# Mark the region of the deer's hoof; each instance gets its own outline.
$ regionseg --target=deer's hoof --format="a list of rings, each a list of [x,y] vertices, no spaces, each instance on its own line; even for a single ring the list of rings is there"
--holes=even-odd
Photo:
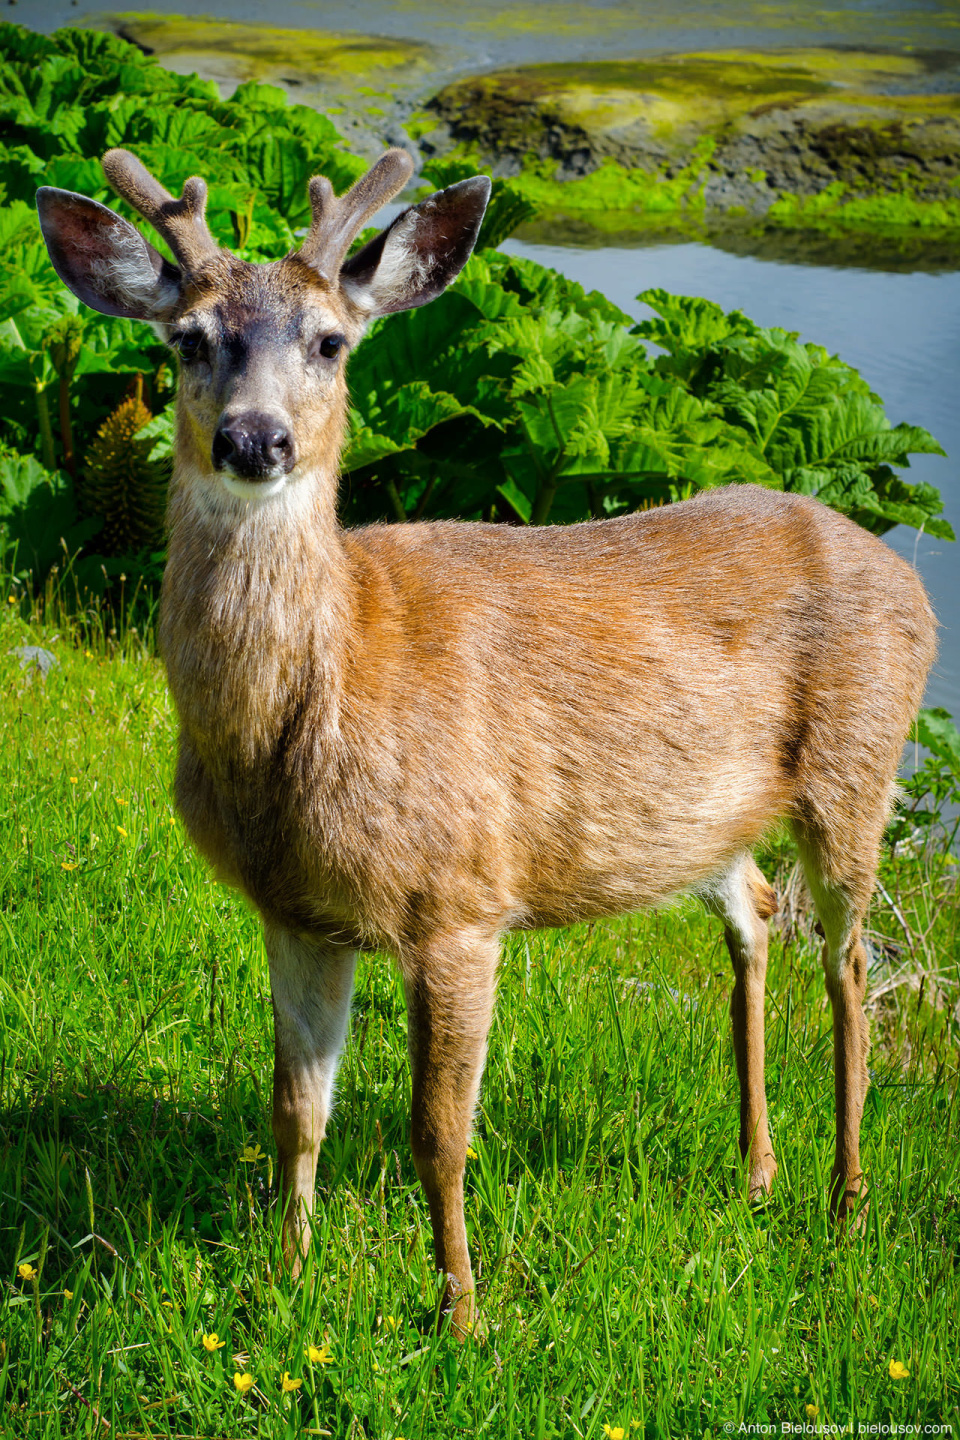
[[[446,1288],[439,1318],[441,1327],[449,1327],[449,1333],[462,1343],[469,1339],[481,1342],[485,1337],[485,1327],[478,1314],[473,1289],[466,1290],[453,1274],[448,1274]]]
[[[866,1184],[862,1175],[850,1178],[840,1176],[835,1173],[832,1177],[831,1192],[831,1212],[840,1232],[851,1235],[862,1234],[866,1228]]]
[[[749,1204],[761,1203],[768,1199],[772,1192],[774,1179],[777,1171],[777,1164],[771,1152],[751,1162],[749,1172],[747,1190]]]

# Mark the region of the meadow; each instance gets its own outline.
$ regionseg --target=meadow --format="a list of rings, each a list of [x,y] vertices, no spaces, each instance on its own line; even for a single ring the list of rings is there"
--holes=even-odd
[[[767,1012],[768,1097],[779,1175],[773,1199],[747,1207],[736,1142],[738,1106],[727,1011],[731,979],[720,927],[690,902],[664,912],[509,940],[468,1177],[467,1211],[486,1338],[464,1344],[435,1326],[438,1297],[426,1209],[407,1148],[409,1093],[402,990],[387,956],[363,961],[334,1117],[321,1155],[313,1255],[296,1284],[280,1265],[269,1118],[272,1030],[267,971],[256,919],[241,900],[217,885],[191,849],[169,802],[175,725],[147,623],[118,625],[77,607],[39,607],[8,580],[0,615],[0,1421],[3,1436],[331,1437],[397,1440],[469,1433],[494,1437],[716,1436],[758,1426],[954,1425],[960,1418],[957,1103],[958,906],[947,836],[921,843],[911,822],[886,856],[871,923],[872,1078],[863,1126],[870,1199],[864,1232],[838,1243],[825,1203],[833,1142],[832,1036],[815,935],[800,906],[773,940]],[[790,845],[780,837],[761,858],[768,874],[789,893]]]

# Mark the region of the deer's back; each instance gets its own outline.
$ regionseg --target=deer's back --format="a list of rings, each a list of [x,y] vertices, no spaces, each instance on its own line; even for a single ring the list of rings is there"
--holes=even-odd
[[[396,757],[405,813],[431,816],[432,857],[451,854],[464,869],[463,888],[495,897],[516,923],[550,923],[654,902],[711,874],[740,847],[754,843],[777,816],[856,808],[871,794],[882,809],[934,650],[934,621],[915,573],[880,541],[817,502],[750,487],[733,487],[648,513],[585,525],[525,529],[455,523],[376,527],[347,536],[368,604],[354,678],[363,719]]]

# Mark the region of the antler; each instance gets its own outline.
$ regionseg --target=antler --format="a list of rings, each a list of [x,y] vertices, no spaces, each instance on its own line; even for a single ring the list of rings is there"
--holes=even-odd
[[[302,258],[329,281],[334,282],[352,240],[377,210],[395,196],[407,182],[413,171],[413,162],[405,150],[396,148],[388,150],[366,174],[360,178],[344,196],[336,198],[330,180],[323,176],[311,178],[309,190],[313,218],[309,232],[299,252]]]
[[[197,270],[205,259],[217,251],[218,247],[205,222],[204,213],[208,187],[200,177],[186,179],[180,199],[176,199],[154,178],[134,155],[124,149],[112,149],[103,156],[102,167],[113,188],[139,212],[167,242],[182,267],[188,274]]]

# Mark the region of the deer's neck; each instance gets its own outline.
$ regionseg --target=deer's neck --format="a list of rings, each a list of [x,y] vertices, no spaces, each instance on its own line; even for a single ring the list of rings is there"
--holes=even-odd
[[[169,560],[164,580],[160,627],[161,646],[179,716],[194,748],[213,768],[241,769],[262,764],[289,739],[290,729],[307,708],[331,734],[337,731],[343,651],[348,642],[353,608],[351,574],[332,506],[325,507],[320,490],[253,507],[241,517],[198,507],[188,485],[175,482],[171,498]]]

